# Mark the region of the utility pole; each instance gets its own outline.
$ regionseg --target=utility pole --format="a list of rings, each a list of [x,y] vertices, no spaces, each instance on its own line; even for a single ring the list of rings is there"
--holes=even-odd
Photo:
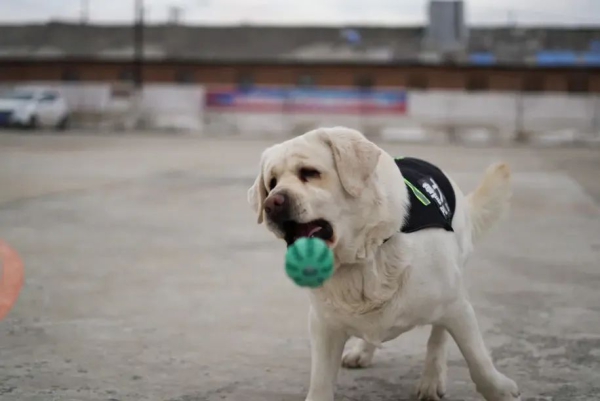
[[[517,26],[517,16],[516,12],[512,10],[508,10],[507,14],[507,18],[508,26],[512,28],[513,28]]]
[[[592,130],[595,137],[600,138],[600,95],[595,94],[597,95],[592,95],[593,112],[592,119]]]
[[[183,7],[174,5],[169,7],[169,13],[168,20],[169,24],[174,25],[179,25],[181,18],[182,13],[183,11]]]
[[[526,77],[521,76],[521,79],[519,83],[519,87],[515,94],[515,141],[518,143],[523,143],[527,141],[527,135],[525,131],[524,117],[525,111],[524,84]],[[512,30],[513,36],[512,40],[513,44],[517,46],[517,63],[521,64],[525,63],[526,51],[524,43],[520,41],[517,42],[514,35],[516,34],[518,28],[517,23],[517,16],[516,12],[509,10],[508,16],[509,20],[509,26]]]
[[[134,81],[136,89],[140,90],[143,85],[143,74],[144,30],[144,7],[143,0],[135,0],[135,21],[133,33],[134,47]]]
[[[132,35],[133,43],[132,71],[134,88],[131,100],[131,111],[128,116],[128,122],[127,123],[128,129],[141,127],[142,121],[142,103],[143,85],[144,79],[143,75],[144,43],[144,0],[134,0],[134,19]]]
[[[89,20],[89,14],[90,0],[81,0],[80,20],[80,24],[85,25]]]
[[[518,89],[516,94],[515,105],[515,130],[516,128],[515,137],[515,141],[518,143],[524,143],[527,139],[527,135],[524,129],[524,102],[523,89],[522,87]],[[524,85],[521,81],[520,86]]]

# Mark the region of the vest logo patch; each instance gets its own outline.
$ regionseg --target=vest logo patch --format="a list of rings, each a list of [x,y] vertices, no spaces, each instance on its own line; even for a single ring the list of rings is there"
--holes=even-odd
[[[433,200],[434,200],[443,216],[447,219],[449,218],[451,212],[447,201],[443,193],[440,188],[432,177],[427,177],[427,178],[419,180],[420,185],[429,196]]]

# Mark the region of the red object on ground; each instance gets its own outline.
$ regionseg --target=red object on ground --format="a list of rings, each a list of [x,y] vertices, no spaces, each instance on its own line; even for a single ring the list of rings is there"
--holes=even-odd
[[[24,269],[22,260],[17,253],[4,242],[0,240],[0,320],[2,320],[9,312],[17,300],[24,281]]]

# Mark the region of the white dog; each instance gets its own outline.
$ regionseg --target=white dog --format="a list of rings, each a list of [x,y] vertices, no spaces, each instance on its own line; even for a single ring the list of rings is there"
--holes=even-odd
[[[406,181],[394,159],[356,130],[340,127],[314,130],[266,149],[262,155],[259,175],[248,193],[248,199],[258,214],[258,223],[265,222],[269,230],[290,244],[301,236],[316,236],[325,240],[335,254],[335,272],[332,278],[310,293],[311,378],[307,401],[333,401],[335,382],[340,362],[347,367],[364,367],[369,365],[378,346],[417,326],[432,325],[423,374],[417,390],[419,399],[438,400],[444,395],[446,378],[446,346],[451,336],[456,341],[467,363],[478,392],[488,401],[520,401],[517,384],[496,369],[486,349],[463,284],[462,269],[476,241],[508,210],[510,195],[510,171],[506,164],[491,165],[477,189],[466,197],[452,180],[444,178],[453,194],[445,194],[455,202],[447,228],[429,227],[408,232],[402,229],[408,221],[416,195],[424,197],[417,184]],[[359,338],[358,345],[342,357],[345,344],[351,336]],[[447,208],[449,202],[434,204],[435,192],[430,192],[422,203]]]

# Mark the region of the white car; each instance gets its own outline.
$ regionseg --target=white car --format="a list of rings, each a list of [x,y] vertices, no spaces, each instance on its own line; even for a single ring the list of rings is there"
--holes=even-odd
[[[15,89],[11,91],[0,93],[0,126],[21,127],[29,128],[48,127],[59,129],[66,129],[68,125],[70,110],[64,98],[58,91],[51,89],[26,89]]]

